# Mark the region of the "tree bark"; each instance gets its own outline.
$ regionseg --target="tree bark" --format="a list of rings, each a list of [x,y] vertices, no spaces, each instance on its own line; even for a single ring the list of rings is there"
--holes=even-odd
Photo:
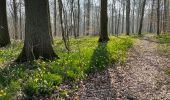
[[[160,35],[160,0],[157,0],[157,35]]]
[[[90,10],[91,4],[90,0],[88,0],[87,7],[86,22],[86,35],[89,35],[90,29],[90,12],[91,8]]]
[[[14,23],[13,21],[14,25],[14,33],[15,39],[18,39],[18,21],[17,8],[16,0],[13,0],[13,5],[14,17],[13,15],[14,19]]]
[[[59,57],[54,53],[52,46],[50,38],[50,29],[49,15],[48,1],[46,0],[25,0],[25,7],[26,19],[25,36],[24,46],[22,51],[18,58],[17,58],[16,62],[21,62],[32,61],[40,58],[44,60],[52,60]]]
[[[138,35],[141,35],[143,23],[144,14],[146,2],[146,0],[144,0],[143,3],[141,15],[140,23]]]
[[[127,3],[126,6],[126,35],[130,35],[130,0],[127,0],[126,3]]]
[[[7,19],[6,6],[6,0],[0,0],[0,47],[3,47],[8,45],[9,43],[10,45],[10,39],[8,29]]]
[[[100,29],[101,29],[100,35],[99,42],[105,42],[109,41],[108,32],[107,27],[108,29],[107,25],[108,27],[108,21],[107,8],[107,0],[101,0],[101,10],[100,15],[101,13],[100,17],[101,15],[100,22],[101,20],[101,25]]]
[[[152,33],[153,31],[153,22],[154,12],[154,8],[155,0],[152,0],[152,5],[151,14],[150,21],[149,32]]]
[[[57,26],[57,20],[56,16],[57,18],[57,13],[56,0],[54,0],[54,36],[57,36],[57,28],[56,30]]]
[[[123,9],[122,22],[122,26],[121,33],[124,33],[124,22],[125,16],[124,18],[125,14],[125,4],[124,0],[123,1]]]

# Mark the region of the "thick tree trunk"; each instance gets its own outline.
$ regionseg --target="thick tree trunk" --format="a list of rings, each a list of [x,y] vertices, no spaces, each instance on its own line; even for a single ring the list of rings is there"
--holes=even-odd
[[[100,26],[101,31],[100,35],[99,42],[105,42],[109,41],[108,33],[106,32],[108,32],[107,28],[108,24],[108,20],[107,9],[107,0],[101,0],[101,11],[100,15],[101,13],[100,17],[101,15],[100,21],[101,19],[101,28]]]
[[[144,14],[146,2],[146,0],[144,0],[143,3],[141,15],[140,23],[138,35],[141,35],[143,23]]]
[[[6,0],[0,0],[0,47],[3,47],[9,44],[10,44],[10,39],[8,29],[7,20],[6,5]]]
[[[127,0],[126,4],[127,2],[126,7],[126,35],[130,35],[130,0]]]
[[[21,62],[30,61],[41,58],[41,59],[46,60],[52,60],[59,57],[54,53],[51,43],[50,36],[50,29],[49,15],[48,1],[46,0],[25,0],[25,4],[26,20],[25,37],[24,45],[23,49],[21,53],[16,61],[17,62]]]

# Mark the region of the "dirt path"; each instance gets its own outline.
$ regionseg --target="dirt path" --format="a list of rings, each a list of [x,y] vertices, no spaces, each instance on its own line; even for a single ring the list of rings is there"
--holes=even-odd
[[[158,43],[153,41],[148,40],[150,39],[149,35],[148,37],[144,37],[143,39],[137,41],[132,49],[130,51],[129,50],[127,63],[124,65],[120,65],[118,64],[114,66],[116,67],[111,67],[104,71],[105,72],[98,73],[94,75],[89,77],[89,78],[86,82],[85,81],[83,86],[81,95],[79,99],[84,100],[170,100],[170,77],[169,77],[164,73],[163,69],[169,67],[170,67],[170,59],[167,58],[159,55],[157,52],[157,47]]]

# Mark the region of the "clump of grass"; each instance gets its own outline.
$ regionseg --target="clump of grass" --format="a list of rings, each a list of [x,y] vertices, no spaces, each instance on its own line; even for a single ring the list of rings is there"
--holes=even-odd
[[[22,64],[18,65],[10,65],[8,66],[3,63],[9,62],[17,57],[21,50],[23,43],[15,43],[8,47],[0,49],[0,57],[1,55],[0,63],[2,66],[0,70],[0,87],[5,95],[1,95],[0,98],[10,98],[19,95],[24,94],[26,98],[32,98],[44,96],[45,97],[50,96],[55,90],[59,90],[59,97],[64,98],[68,93],[68,91],[58,88],[61,84],[68,83],[74,83],[78,82],[83,79],[89,74],[96,71],[100,71],[106,68],[109,64],[119,62],[124,63],[126,60],[126,54],[127,50],[131,47],[133,43],[133,39],[130,37],[123,36],[119,37],[110,37],[110,41],[106,43],[98,43],[98,37],[85,37],[78,39],[71,39],[70,42],[71,51],[68,53],[64,46],[62,40],[57,39],[54,43],[54,49],[60,58],[56,60],[52,61],[46,62],[39,60],[29,63]]]
[[[160,45],[158,45],[158,49],[161,55],[164,55],[170,57],[169,54],[170,56],[170,35],[161,35],[163,36],[158,36],[157,38],[160,43]]]
[[[156,37],[158,38],[160,43],[163,44],[170,44],[170,35],[164,35]]]
[[[170,75],[170,69],[168,69],[164,71],[167,73],[165,74]]]

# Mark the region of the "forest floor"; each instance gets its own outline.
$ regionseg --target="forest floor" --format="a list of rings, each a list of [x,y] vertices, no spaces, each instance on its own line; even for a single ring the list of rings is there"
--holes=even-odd
[[[128,58],[126,63],[122,65],[123,64],[118,64],[112,65],[104,71],[99,73],[96,73],[90,76],[87,80],[82,83],[82,88],[77,95],[79,95],[80,96],[75,96],[75,99],[87,100],[139,100],[137,99],[144,100],[170,100],[170,76],[167,75],[165,71],[169,66],[170,68],[170,58],[166,56],[160,55],[158,48],[159,42],[152,39],[153,35],[147,35],[137,40],[133,47],[129,50],[128,54]]]

